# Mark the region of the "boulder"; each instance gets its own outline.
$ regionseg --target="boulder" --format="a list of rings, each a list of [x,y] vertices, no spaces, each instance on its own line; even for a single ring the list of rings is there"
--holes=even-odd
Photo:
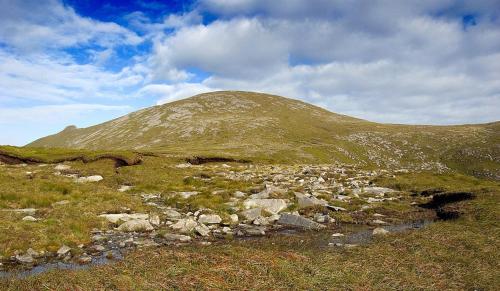
[[[239,219],[237,214],[232,214],[228,217],[230,218],[230,222],[233,224],[234,224],[238,223]]]
[[[190,242],[192,238],[189,236],[177,234],[167,233],[168,234],[164,234],[163,237],[165,239],[168,241],[185,242]]]
[[[124,213],[120,213],[118,214],[103,214],[98,217],[102,217],[106,219],[110,222],[116,224],[121,221],[123,222],[127,222],[127,221],[140,219],[143,220],[148,220],[150,215],[146,214],[139,213],[131,214]]]
[[[169,220],[170,219],[177,219],[181,217],[181,214],[177,211],[172,209],[168,209],[163,212]]]
[[[177,230],[181,232],[186,233],[193,231],[198,224],[198,223],[191,218],[186,218],[188,219],[181,219],[177,221],[178,222],[170,226],[173,229]]]
[[[134,187],[127,185],[123,185],[117,190],[120,192],[125,192],[130,190]]]
[[[135,220],[130,220],[125,222],[118,227],[119,232],[120,231],[127,232],[139,232],[150,231],[154,230],[154,228],[149,221],[142,219],[133,219]]]
[[[273,214],[276,214],[283,210],[287,208],[287,204],[285,200],[283,199],[249,199],[244,202],[244,206],[246,209],[255,208],[261,208],[266,211]]]
[[[383,228],[379,227],[378,227],[373,230],[373,235],[385,235],[389,233],[389,231]]]
[[[202,236],[206,237],[210,235],[211,230],[205,225],[204,224],[200,224],[195,227],[195,231]]]
[[[304,195],[301,196],[296,194],[298,203],[299,210],[300,209],[316,206],[318,205],[320,206],[324,206],[328,205],[328,202],[324,200],[316,198],[317,197],[308,197]]]
[[[99,175],[92,175],[94,176],[83,177],[79,177],[74,180],[78,183],[96,182],[100,182],[99,181],[103,180],[103,177]]]
[[[62,257],[63,256],[67,255],[69,252],[70,254],[71,248],[65,245],[62,246],[62,248],[61,246],[57,252],[57,255]]]
[[[243,230],[245,234],[252,236],[261,236],[265,235],[266,228],[264,227],[254,226],[256,227],[248,227]]]
[[[247,221],[252,221],[261,216],[262,214],[262,209],[260,208],[252,208],[254,209],[250,209],[240,212],[240,215]]]
[[[198,221],[199,223],[206,224],[219,224],[222,220],[220,216],[215,214],[203,214],[199,216]]]
[[[54,169],[58,171],[62,171],[71,169],[71,166],[62,164],[59,164],[55,166]]]
[[[32,216],[26,216],[21,219],[24,221],[35,222],[39,220],[37,219]]]
[[[311,220],[298,215],[290,214],[282,214],[278,220],[278,224],[289,226],[297,227],[301,228],[306,229],[318,230],[324,228],[325,226]]]
[[[251,195],[250,194],[250,198],[255,199],[265,199],[269,198],[270,195],[275,193],[278,194],[282,194],[286,193],[286,190],[280,188],[275,186],[266,184],[265,187],[265,189],[259,193]]]
[[[34,262],[34,258],[29,254],[25,254],[23,255],[16,255],[15,258],[17,262],[24,264],[32,264]]]

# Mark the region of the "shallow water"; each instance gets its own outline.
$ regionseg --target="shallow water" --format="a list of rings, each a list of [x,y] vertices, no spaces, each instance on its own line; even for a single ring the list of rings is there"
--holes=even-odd
[[[314,246],[322,248],[331,247],[336,244],[343,245],[349,244],[354,245],[365,244],[370,243],[373,239],[373,229],[376,228],[365,225],[346,224],[339,227],[332,232],[344,233],[344,237],[331,237],[332,231],[307,232],[295,229],[283,229],[271,234],[278,236],[306,236],[310,239],[312,234],[314,237]],[[14,278],[12,277],[22,278],[39,274],[48,271],[56,269],[65,270],[79,270],[86,269],[97,266],[109,264],[123,259],[126,249],[118,249],[111,250],[113,257],[109,260],[104,253],[99,256],[93,256],[91,263],[83,265],[73,262],[55,262],[43,263],[28,270],[18,270],[0,271],[0,278]],[[419,220],[416,221],[394,225],[379,226],[393,233],[419,229],[431,224],[434,220]],[[241,240],[267,239],[266,235],[261,237],[242,237]]]
[[[109,264],[118,260],[122,260],[124,255],[119,249],[111,250],[109,251],[113,254],[112,258],[108,258],[104,253],[99,256],[92,256],[92,262],[83,265],[73,262],[55,262],[43,263],[32,268],[27,270],[0,271],[0,278],[11,278],[13,277],[22,278],[35,275],[52,270],[56,269],[65,270],[78,270],[87,269],[96,266],[102,265]]]

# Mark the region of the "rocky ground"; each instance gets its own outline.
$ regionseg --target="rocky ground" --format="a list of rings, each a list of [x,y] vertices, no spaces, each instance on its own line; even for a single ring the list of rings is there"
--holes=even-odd
[[[162,171],[170,173],[175,171],[190,175],[182,176],[183,191],[144,192],[135,190],[138,186],[131,183],[118,185],[114,191],[125,197],[139,199],[147,211],[138,212],[126,207],[117,207],[113,211],[96,214],[98,219],[105,222],[104,227],[91,229],[89,242],[69,246],[63,243],[55,251],[37,250],[31,247],[25,250],[16,250],[12,255],[2,258],[1,267],[5,270],[28,268],[45,263],[62,262],[86,265],[103,257],[111,258],[127,251],[138,248],[191,244],[208,245],[214,242],[246,237],[261,236],[289,229],[329,231],[335,239],[345,235],[337,231],[343,223],[367,225],[373,235],[385,235],[390,231],[388,226],[423,218],[432,219],[434,214],[417,206],[432,198],[417,196],[413,193],[377,186],[376,180],[408,171],[364,170],[342,165],[264,165],[215,163],[198,165],[179,163],[170,165]],[[35,165],[38,169],[28,172],[28,165],[4,166],[4,170],[24,171],[27,179],[33,179],[41,167],[57,178],[74,184],[76,188],[83,184],[99,184],[108,177],[100,175],[83,175],[82,171],[74,168],[70,163],[54,165]],[[26,223],[38,224],[44,220],[43,210],[32,208],[18,209],[4,209],[0,211],[16,213],[15,217]],[[357,244],[345,244],[338,240],[329,244],[333,247],[353,247]],[[59,207],[73,203],[68,200],[53,202],[50,207]],[[234,188],[234,185],[242,185],[241,189]],[[228,185],[233,185],[230,190],[224,187]],[[213,205],[212,209],[202,205]]]

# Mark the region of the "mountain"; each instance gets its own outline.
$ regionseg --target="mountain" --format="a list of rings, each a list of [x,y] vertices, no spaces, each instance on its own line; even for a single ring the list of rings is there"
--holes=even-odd
[[[186,99],[144,109],[98,125],[81,129],[71,126],[57,134],[42,138],[26,146],[29,147],[55,147],[59,148],[156,151],[185,156],[203,155],[246,158],[256,160],[268,160],[282,162],[337,162],[352,163],[369,167],[391,167],[436,170],[453,169],[481,176],[500,177],[500,122],[476,125],[444,126],[423,126],[380,124],[333,113],[321,108],[300,101],[268,94],[234,91],[220,91],[197,95]]]

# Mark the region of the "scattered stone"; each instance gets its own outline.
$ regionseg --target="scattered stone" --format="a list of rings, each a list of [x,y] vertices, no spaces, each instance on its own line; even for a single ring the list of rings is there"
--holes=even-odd
[[[177,195],[181,196],[183,199],[187,199],[192,196],[198,195],[200,193],[196,191],[191,191],[189,192],[177,192]]]
[[[55,166],[54,169],[58,171],[63,171],[71,169],[71,166],[62,164],[59,164]]]
[[[308,197],[302,194],[298,193],[296,193],[296,196],[298,201],[298,205],[299,209],[301,209],[315,206],[320,205],[320,206],[324,206],[328,205],[328,202],[324,200],[316,198],[317,197]]]
[[[94,176],[83,177],[79,177],[74,180],[78,183],[96,182],[103,180],[103,177],[99,175],[92,175]]]
[[[190,163],[184,163],[176,165],[176,168],[188,168],[192,166]]]
[[[282,214],[278,220],[278,224],[296,227],[307,229],[318,230],[324,228],[325,226],[311,220],[303,217],[301,216],[290,214]]]
[[[265,235],[266,228],[264,227],[260,227],[256,226],[254,227],[248,227],[244,229],[245,234],[246,234],[250,236],[261,236]]]
[[[247,221],[252,221],[256,219],[262,215],[262,209],[260,208],[254,208],[250,209],[240,212],[240,215]]]
[[[92,249],[97,252],[103,252],[105,249],[105,247],[101,245],[96,245],[92,246]]]
[[[120,192],[126,192],[132,189],[134,187],[132,186],[127,185],[123,185],[117,190]]]
[[[244,206],[246,209],[255,208],[261,208],[266,211],[273,214],[276,214],[283,210],[287,208],[287,204],[285,200],[283,199],[249,199],[244,202]]]
[[[78,263],[82,265],[89,264],[92,262],[92,257],[86,254],[83,254],[83,255],[79,257],[77,261],[78,261]]]
[[[2,209],[1,211],[17,213],[26,215],[27,216],[34,216],[37,210],[33,208],[26,208],[24,209]]]
[[[40,256],[40,254],[38,252],[31,248],[30,248],[26,251],[26,255],[27,254],[35,258]]]
[[[176,211],[171,209],[168,209],[163,212],[169,220],[170,219],[177,219],[181,217],[181,214],[180,213]]]
[[[159,226],[161,222],[160,219],[161,218],[157,215],[152,215],[149,220],[150,223],[155,226]]]
[[[239,219],[237,214],[232,214],[228,217],[230,218],[230,222],[233,224],[234,224],[238,223]]]
[[[233,233],[231,228],[227,227],[223,227],[222,229],[222,233],[223,232],[227,234],[231,234]]]
[[[188,233],[194,230],[194,228],[199,224],[191,218],[186,218],[188,219],[181,219],[177,221],[178,222],[170,226],[171,228],[179,231],[184,233]]]
[[[34,258],[29,254],[25,254],[23,255],[16,255],[15,257],[16,261],[22,264],[32,264],[34,262]]]
[[[32,216],[26,216],[22,218],[23,221],[34,222],[38,221],[38,219]]]
[[[341,207],[329,205],[326,206],[326,207],[331,210],[338,211],[347,211],[346,209]]]
[[[265,199],[269,198],[270,195],[275,193],[278,194],[284,194],[287,192],[286,191],[278,187],[272,185],[266,184],[265,189],[259,193],[250,195],[250,198],[253,199]]]
[[[119,226],[118,229],[119,231],[130,232],[139,232],[150,231],[154,230],[154,228],[150,223],[149,221],[141,219],[133,219],[135,220],[131,220],[127,221]]]
[[[345,235],[341,233],[336,233],[332,234],[332,237],[338,238],[339,237],[344,237]]]
[[[215,214],[213,214],[207,215],[203,214],[199,216],[198,221],[199,223],[206,224],[219,224],[222,220],[220,216]]]
[[[150,215],[146,214],[138,213],[132,214],[124,213],[121,213],[117,214],[103,214],[98,216],[106,219],[110,222],[114,224],[116,224],[121,221],[126,222],[131,220],[135,220],[139,219],[144,220],[148,220]]]
[[[379,227],[378,227],[373,230],[373,235],[385,235],[389,233],[389,231],[383,228]]]
[[[168,241],[189,242],[193,239],[189,236],[177,234],[167,233],[168,234],[164,234],[163,237],[165,239]]]
[[[246,197],[246,194],[245,193],[240,191],[237,191],[232,195],[237,198],[242,198]]]
[[[64,245],[57,251],[57,255],[60,257],[64,257],[62,256],[68,255],[69,252],[70,254],[71,248],[65,245]]]
[[[380,217],[378,218],[382,217],[385,217],[385,215],[377,213],[375,213],[374,212],[373,217]]]
[[[202,236],[206,237],[210,235],[211,230],[205,225],[204,224],[200,224],[195,227],[195,231]]]
[[[372,223],[375,224],[382,225],[387,224],[385,221],[379,220],[373,220]]]

